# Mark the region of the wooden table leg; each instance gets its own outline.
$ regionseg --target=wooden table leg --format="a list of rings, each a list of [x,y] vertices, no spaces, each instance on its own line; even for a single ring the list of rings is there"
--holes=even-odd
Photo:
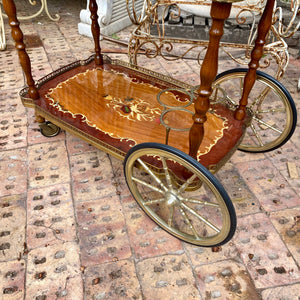
[[[239,107],[237,109],[235,113],[235,118],[238,120],[244,120],[246,113],[246,107],[248,102],[248,98],[256,79],[256,71],[259,66],[259,61],[263,54],[263,48],[265,44],[266,37],[271,27],[272,23],[273,11],[275,0],[268,0],[264,10],[264,12],[259,22],[258,27],[258,32],[254,48],[251,53],[251,59],[249,64],[249,68],[244,80],[243,93],[239,103]]]
[[[229,17],[231,7],[231,3],[224,3],[213,1],[211,8],[212,25],[209,34],[210,35],[209,44],[202,65],[200,73],[200,86],[198,90],[198,96],[194,103],[195,103],[195,114],[193,117],[194,122],[190,130],[189,137],[189,144],[190,146],[189,155],[196,159],[198,150],[202,141],[204,134],[204,123],[207,119],[206,114],[209,108],[209,98],[212,92],[212,83],[217,75],[218,65],[218,56],[220,40],[223,34],[223,28],[225,20]]]
[[[16,8],[13,0],[3,0],[3,6],[4,10],[7,15],[9,20],[9,24],[11,27],[11,34],[15,42],[15,46],[18,52],[20,63],[25,75],[28,87],[29,87],[29,97],[35,100],[39,98],[39,94],[32,76],[31,67],[31,63],[28,55],[26,51],[24,42],[23,41],[23,34],[19,26],[19,22],[16,15]]]
[[[9,20],[9,24],[11,28],[11,34],[15,42],[15,48],[17,49],[20,63],[23,71],[25,75],[27,86],[28,84],[28,94],[31,99],[35,100],[39,98],[39,93],[35,85],[32,75],[31,64],[30,59],[26,51],[26,47],[23,41],[23,34],[20,28],[18,19],[17,18],[16,7],[13,0],[3,0],[3,6],[4,10],[7,15]],[[38,123],[42,123],[46,122],[44,118],[36,114],[36,120]]]
[[[90,12],[91,10],[91,16],[92,24],[91,29],[94,41],[95,47],[95,61],[96,65],[102,65],[103,63],[103,58],[101,53],[100,40],[100,27],[98,21],[98,14],[97,16],[98,7],[96,1],[97,0],[90,0],[89,7]]]

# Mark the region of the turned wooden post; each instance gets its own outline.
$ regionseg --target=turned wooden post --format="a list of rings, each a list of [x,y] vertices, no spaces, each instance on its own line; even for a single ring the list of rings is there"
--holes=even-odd
[[[26,78],[26,80],[29,90],[28,88],[29,97],[34,100],[39,99],[39,94],[32,76],[31,67],[31,63],[28,55],[25,49],[25,45],[23,41],[23,34],[19,26],[19,23],[17,19],[16,12],[16,8],[13,0],[3,0],[3,6],[4,10],[7,15],[9,20],[9,24],[11,27],[11,34],[15,42],[15,48],[17,49],[20,63]]]
[[[223,28],[225,20],[229,17],[231,7],[231,3],[224,3],[213,1],[211,8],[212,25],[209,33],[210,37],[208,47],[202,65],[200,73],[200,86],[198,90],[198,97],[194,100],[195,108],[195,113],[193,117],[194,122],[190,130],[189,137],[189,143],[190,147],[189,151],[189,155],[196,159],[198,150],[202,141],[204,134],[204,123],[207,119],[206,114],[209,108],[209,98],[212,92],[212,83],[217,75],[218,65],[218,56],[220,40],[223,34]]]
[[[97,0],[90,0],[89,7],[90,12],[91,10],[91,18],[92,22],[91,29],[94,41],[95,47],[95,61],[96,65],[102,65],[103,63],[103,58],[101,53],[100,42],[100,27],[98,21],[98,13],[97,15],[98,7],[96,1]]]
[[[249,68],[244,80],[243,93],[239,103],[239,107],[237,109],[235,113],[235,118],[238,120],[244,120],[246,113],[246,107],[248,102],[248,98],[256,79],[256,71],[259,66],[259,61],[263,54],[263,49],[266,39],[268,33],[272,24],[272,19],[275,0],[268,0],[261,18],[258,25],[258,31],[257,36],[254,47],[251,53],[251,59],[249,64]]]

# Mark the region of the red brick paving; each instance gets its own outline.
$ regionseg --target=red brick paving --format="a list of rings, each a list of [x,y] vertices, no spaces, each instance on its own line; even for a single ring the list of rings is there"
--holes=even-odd
[[[300,140],[299,125],[291,140],[284,146],[272,152],[263,154],[251,154],[238,151],[217,175],[233,201],[238,215],[238,227],[234,238],[222,248],[221,252],[212,252],[210,248],[198,247],[181,242],[161,229],[146,216],[131,196],[125,182],[122,162],[69,134],[63,132],[51,139],[42,136],[34,119],[33,110],[25,110],[17,96],[23,82],[12,40],[8,36],[9,31],[7,21],[5,25],[8,39],[7,50],[0,52],[0,65],[6,67],[0,78],[0,177],[0,299],[152,299],[281,299],[298,300],[300,287],[299,258],[300,179],[291,179],[287,167],[287,162],[295,163],[300,174],[299,155]],[[38,34],[42,45],[30,50],[35,78],[43,76],[52,70],[78,59],[84,59],[92,53],[93,45],[90,39],[76,34],[80,8],[84,8],[86,4],[72,1],[58,2],[52,1],[49,5],[51,11],[58,11],[62,19],[56,23],[43,16],[23,23],[24,34]],[[160,58],[150,61],[141,55],[139,63],[145,66],[193,84],[198,84],[198,66],[193,61],[181,62],[168,62]],[[296,90],[296,83],[299,76],[299,63],[291,55],[291,62],[282,81],[290,91],[298,107],[300,98]],[[237,65],[228,59],[220,61],[220,72]],[[129,29],[118,34],[122,38],[128,37]],[[114,57],[127,60],[126,55],[118,54]],[[103,46],[113,47],[104,41]]]

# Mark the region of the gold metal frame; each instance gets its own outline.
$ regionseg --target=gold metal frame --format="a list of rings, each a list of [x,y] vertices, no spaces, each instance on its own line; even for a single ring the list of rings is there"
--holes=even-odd
[[[27,97],[28,93],[28,89],[27,87],[20,90],[20,97],[24,106],[35,109],[37,115],[43,117],[57,126],[77,136],[96,147],[122,160],[125,158],[126,153],[96,138],[73,126],[59,118],[53,115],[36,104],[34,100]],[[164,82],[173,87],[169,90],[187,91],[190,94],[195,92],[195,87],[175,79],[150,70],[118,60],[114,60],[104,54],[104,64],[109,64],[118,66],[122,66],[125,68],[136,71],[141,74],[151,77],[151,80],[158,83]],[[58,76],[77,67],[90,64],[94,59],[94,54],[85,60],[76,61],[53,72],[42,78],[36,82],[36,86],[39,90],[45,83]],[[234,109],[232,105],[224,95],[221,98],[223,104],[229,108]],[[209,166],[209,169],[214,170],[218,170],[227,160],[222,162],[216,166]],[[231,152],[230,157],[237,148],[237,144]],[[211,113],[216,114],[212,110]]]

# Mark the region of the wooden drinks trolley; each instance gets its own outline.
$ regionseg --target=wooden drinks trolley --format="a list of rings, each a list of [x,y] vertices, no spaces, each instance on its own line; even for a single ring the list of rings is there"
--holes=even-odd
[[[59,133],[59,128],[66,130],[124,161],[124,172],[128,186],[133,196],[148,216],[168,232],[187,242],[202,246],[216,246],[224,244],[232,238],[236,227],[236,217],[233,205],[223,187],[213,175],[231,156],[243,140],[247,127],[251,126],[252,118],[259,118],[257,111],[247,107],[247,99],[256,80],[266,76],[256,72],[271,22],[274,0],[268,0],[264,13],[260,21],[256,43],[245,79],[242,81],[238,72],[231,78],[243,83],[243,92],[239,104],[235,105],[230,94],[222,84],[228,80],[227,74],[216,79],[218,59],[218,47],[223,31],[224,20],[230,15],[231,3],[237,0],[213,1],[211,7],[212,27],[210,31],[210,41],[200,74],[200,86],[194,87],[152,71],[116,60],[102,55],[99,41],[100,29],[98,24],[97,5],[95,0],[90,1],[92,29],[95,45],[95,55],[83,61],[78,61],[57,70],[36,82],[32,78],[30,61],[25,49],[23,38],[16,15],[16,9],[13,0],[3,0],[4,9],[9,18],[9,22],[19,55],[21,65],[25,74],[27,85],[20,93],[24,106],[34,108],[43,134],[47,136],[53,136]],[[284,124],[283,129],[277,129],[275,125],[265,124],[266,128],[276,128],[274,136],[266,142],[267,147],[259,147],[249,151],[266,151],[277,148],[287,141],[293,133],[296,122],[295,106],[289,94],[283,86],[268,76],[269,82],[254,104],[260,107],[260,115],[271,114],[275,119],[278,112],[283,113]],[[279,107],[263,107],[270,91],[274,93],[281,99]]]

